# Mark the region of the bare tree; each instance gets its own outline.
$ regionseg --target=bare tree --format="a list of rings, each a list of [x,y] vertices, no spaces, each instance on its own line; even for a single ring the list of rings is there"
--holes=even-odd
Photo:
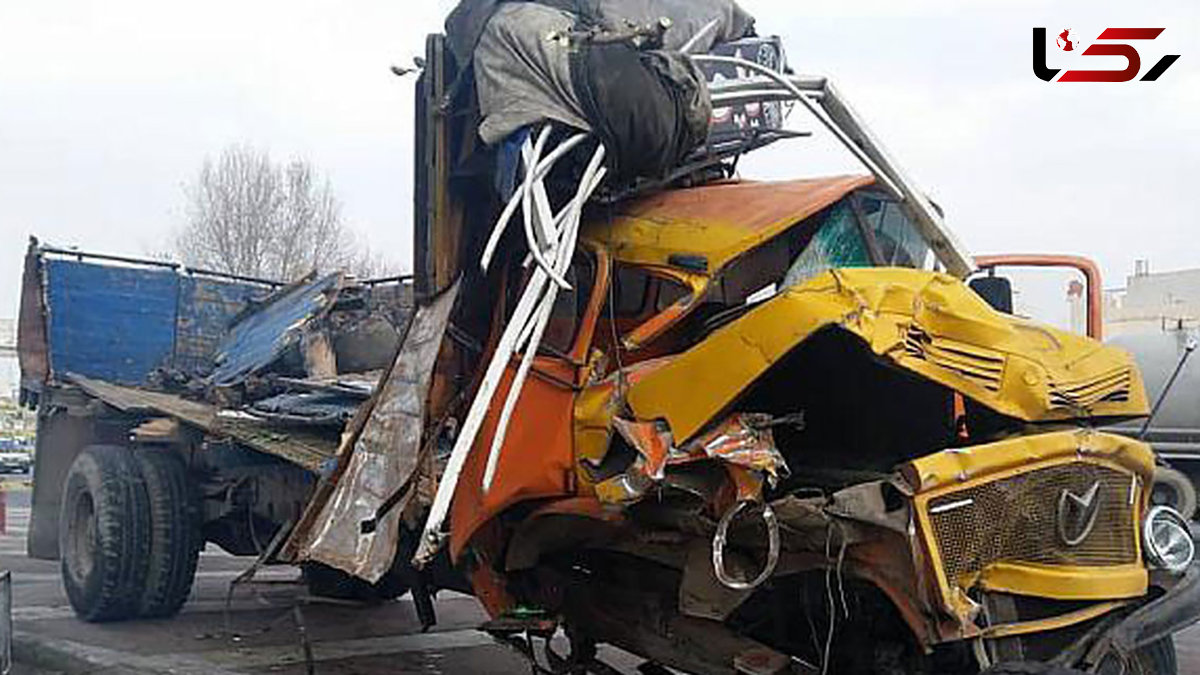
[[[354,236],[342,222],[340,203],[334,195],[328,181],[319,177],[307,162],[295,159],[285,165],[276,164],[266,152],[239,145],[226,148],[216,160],[206,159],[193,183],[186,186],[187,222],[176,242],[177,252],[186,264],[229,273],[285,280],[298,278],[313,269],[326,270],[348,267],[356,261]]]

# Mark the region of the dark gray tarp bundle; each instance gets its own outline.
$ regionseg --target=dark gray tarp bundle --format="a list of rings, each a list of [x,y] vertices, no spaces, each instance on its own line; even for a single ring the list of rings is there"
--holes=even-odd
[[[753,34],[754,19],[733,0],[541,0],[541,4],[605,25],[609,28],[618,28],[627,23],[642,24],[654,23],[661,17],[669,17],[675,25],[665,36],[664,48],[678,50],[700,30],[715,19],[717,25],[697,43],[694,53],[707,52],[715,43],[732,41]],[[460,66],[465,67],[471,60],[484,29],[492,15],[505,0],[461,0],[446,20],[445,27],[449,45]]]
[[[482,122],[478,133],[487,145],[494,145],[526,126],[549,120],[585,131],[594,131],[610,150],[609,165],[616,180],[662,175],[705,139],[711,112],[702,73],[676,50],[698,36],[692,51],[705,52],[715,43],[738,38],[752,31],[753,19],[730,0],[541,0],[537,2],[494,2],[490,0],[464,0],[447,20],[448,40],[461,65],[473,62]],[[665,49],[640,51],[629,43],[572,43],[565,37],[570,31],[594,28],[616,31],[654,23],[664,16],[672,21],[663,39]]]
[[[653,24],[663,17],[669,18],[673,26],[664,34],[663,47],[668,50],[679,51],[710,23],[716,22],[690,49],[690,53],[706,53],[717,43],[733,41],[753,34],[754,19],[732,0],[583,0],[576,2],[569,0],[546,0],[578,7],[577,13],[609,30],[619,30],[626,27]]]
[[[586,131],[590,128],[571,79],[570,64],[570,46],[562,40],[550,40],[547,36],[572,30],[577,24],[577,17],[569,13],[534,2],[506,2],[497,7],[479,38],[474,54],[476,88],[483,120],[478,133],[487,145],[494,145],[522,127],[548,120],[555,121]]]
[[[628,182],[639,177],[657,178],[666,174],[706,140],[712,113],[704,75],[681,53],[663,50],[639,51],[626,42],[588,45],[572,56],[572,79],[592,129],[608,150],[608,164],[617,182]]]

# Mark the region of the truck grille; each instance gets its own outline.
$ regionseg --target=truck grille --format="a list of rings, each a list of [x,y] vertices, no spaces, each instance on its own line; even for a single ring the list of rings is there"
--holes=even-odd
[[[975,573],[996,562],[1016,562],[1056,565],[1105,566],[1134,563],[1137,559],[1137,530],[1130,498],[1132,474],[1087,463],[1072,463],[1039,469],[943,495],[929,501],[927,508],[948,583],[953,583],[963,575]],[[1098,483],[1095,499],[1099,500],[1095,523],[1088,534],[1073,546],[1064,541],[1058,522],[1059,503],[1065,489],[1082,498]],[[1069,538],[1081,531],[1076,518],[1067,527]]]

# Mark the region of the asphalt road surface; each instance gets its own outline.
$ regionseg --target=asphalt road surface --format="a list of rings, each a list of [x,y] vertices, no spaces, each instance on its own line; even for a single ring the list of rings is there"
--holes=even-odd
[[[307,673],[294,608],[300,606],[300,617],[311,641],[317,672],[323,675],[358,673],[473,673],[506,675],[530,673],[522,658],[475,629],[485,618],[472,597],[444,594],[438,598],[439,624],[427,633],[422,633],[412,604],[405,599],[374,607],[354,607],[307,602],[295,567],[269,567],[256,576],[262,582],[237,589],[227,612],[225,600],[230,582],[250,564],[251,559],[231,556],[210,545],[202,554],[192,596],[180,615],[170,620],[135,621],[111,624],[89,624],[76,620],[63,591],[56,562],[29,559],[25,554],[25,536],[28,525],[28,491],[7,492],[4,527],[0,533],[0,568],[13,572],[13,617],[16,632],[35,635],[49,645],[60,646],[87,659],[122,664],[134,670],[172,670],[182,673]],[[45,672],[18,668],[17,673]]]
[[[176,619],[89,625],[76,619],[62,590],[57,563],[30,559],[24,553],[29,514],[27,490],[5,492],[5,516],[0,533],[0,567],[13,573],[13,616],[16,631],[97,663],[119,664],[135,672],[145,670],[186,674],[251,673],[303,674],[307,672],[295,607],[311,642],[316,674],[333,675],[388,673],[524,675],[531,671],[522,658],[475,629],[486,618],[472,597],[444,593],[438,600],[438,626],[423,634],[412,605],[407,599],[372,607],[354,607],[308,602],[294,567],[271,567],[258,574],[259,583],[237,589],[226,613],[228,585],[251,561],[228,555],[212,546],[203,551],[192,596]],[[1181,674],[1200,673],[1200,629],[1193,629],[1176,640]],[[637,661],[613,650],[605,658],[625,672],[634,674]],[[35,675],[49,673],[18,664],[14,675]]]

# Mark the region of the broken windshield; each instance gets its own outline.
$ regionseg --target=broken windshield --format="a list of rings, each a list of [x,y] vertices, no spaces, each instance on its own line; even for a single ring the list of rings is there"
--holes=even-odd
[[[901,204],[872,193],[868,192],[852,195],[851,204],[877,250],[876,264],[882,266],[920,268],[931,268],[933,261],[932,251],[925,239],[918,231]]]
[[[794,260],[784,275],[782,285],[787,288],[831,269],[849,267],[868,267],[872,265],[872,260],[854,211],[847,200],[843,200],[829,210],[808,244]]]
[[[925,268],[932,264],[931,249],[917,230],[900,204],[870,193],[855,193],[827,210],[808,244],[793,260],[783,278],[782,288],[798,284],[830,269],[879,266]]]

